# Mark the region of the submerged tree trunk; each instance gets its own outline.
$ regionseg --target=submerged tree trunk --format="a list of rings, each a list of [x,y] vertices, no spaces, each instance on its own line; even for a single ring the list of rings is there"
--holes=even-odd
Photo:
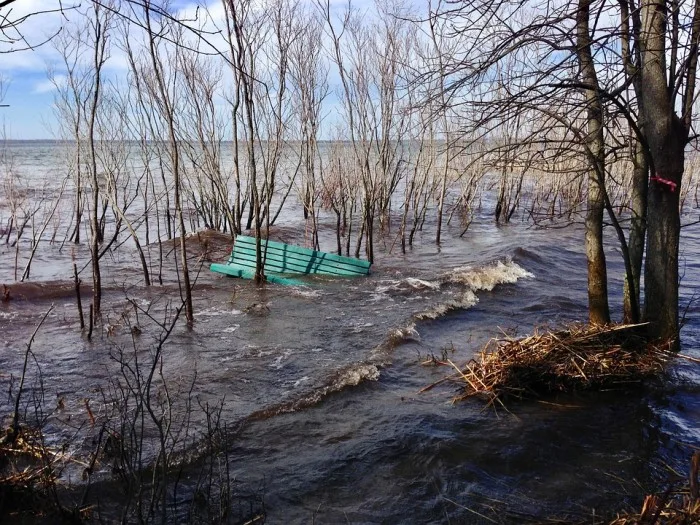
[[[631,158],[633,165],[632,190],[630,207],[631,215],[631,222],[628,241],[629,269],[625,276],[623,292],[623,318],[626,323],[638,323],[641,319],[641,280],[647,222],[649,165],[648,153],[643,138],[644,122],[638,121],[631,138]],[[631,16],[630,7],[626,0],[620,0],[621,28],[620,36],[622,65],[625,71],[626,81],[631,83],[634,87],[635,92],[640,93],[641,89],[639,72],[640,52],[638,48],[633,50],[631,44],[633,37],[630,31],[631,23],[638,18],[636,14],[634,20]]]
[[[651,175],[648,192],[647,251],[645,267],[645,298],[644,317],[649,323],[649,337],[665,340],[678,338],[678,291],[679,281],[678,262],[680,229],[679,197],[684,167],[684,151],[691,126],[697,67],[697,48],[700,31],[700,3],[695,2],[692,25],[691,46],[687,63],[676,71],[679,30],[675,22],[671,28],[671,38],[668,44],[667,7],[665,0],[642,0],[640,7],[640,15],[638,19],[640,62],[640,83],[636,85],[645,140],[649,150]],[[675,97],[678,92],[684,93],[680,118],[675,112]],[[677,90],[677,75],[685,77],[684,90]],[[672,51],[670,67],[666,67],[668,50]]]
[[[678,320],[678,289],[679,281],[678,262],[680,229],[679,192],[683,170],[685,137],[681,134],[675,135],[664,137],[662,149],[652,147],[652,153],[655,149],[659,154],[655,155],[654,163],[656,170],[649,186],[648,207],[647,252],[645,268],[645,299],[644,318],[650,325],[650,337],[666,340],[677,338],[679,329]]]
[[[588,133],[586,137],[586,146],[589,158],[588,179],[588,203],[585,224],[586,230],[585,241],[588,271],[589,320],[591,324],[605,324],[610,322],[610,317],[608,301],[606,260],[603,245],[603,218],[605,199],[605,155],[603,129],[603,114],[602,103],[598,92],[599,86],[591,51],[591,43],[589,29],[589,21],[591,0],[580,0],[577,15],[577,36],[578,54],[582,83],[590,88],[583,90],[587,109],[587,119]]]
[[[633,143],[633,158],[634,168],[632,184],[631,209],[631,223],[628,243],[630,263],[632,272],[631,279],[626,275],[624,283],[623,298],[624,323],[637,323],[641,318],[640,303],[640,284],[645,242],[647,215],[648,162],[642,144],[636,138]]]

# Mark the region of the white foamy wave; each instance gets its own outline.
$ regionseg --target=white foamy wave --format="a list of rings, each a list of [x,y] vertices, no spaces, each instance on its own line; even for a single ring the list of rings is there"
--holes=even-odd
[[[291,294],[295,296],[306,298],[321,298],[324,294],[320,289],[314,289],[306,287],[291,287]]]
[[[328,387],[328,392],[337,391],[350,386],[356,386],[365,381],[374,381],[379,380],[380,372],[376,365],[369,364],[362,364],[349,368],[341,372],[335,377],[333,383]]]
[[[494,264],[478,268],[469,267],[469,266],[456,268],[444,277],[447,282],[465,285],[469,288],[474,291],[484,290],[489,291],[493,290],[496,285],[503,284],[511,284],[516,282],[522,278],[534,278],[534,275],[523,268],[511,260],[504,261],[498,261]]]
[[[323,385],[319,386],[297,398],[264,408],[249,415],[245,420],[255,420],[266,419],[280,414],[293,412],[316,405],[323,399],[329,395],[347,388],[356,386],[365,381],[375,381],[379,379],[380,373],[379,368],[373,364],[361,363],[352,365],[336,372],[333,376],[329,377]],[[297,386],[307,382],[305,377],[293,385]]]
[[[438,282],[411,277],[400,280],[383,281],[375,290],[375,294],[385,294],[388,292],[411,292],[417,290],[439,290],[441,284]]]
[[[382,281],[378,283],[374,292],[376,294],[384,294],[391,291],[396,290],[398,286],[401,281],[389,280],[391,281]]]
[[[498,261],[490,265],[476,268],[468,266],[456,268],[443,276],[442,280],[446,283],[458,284],[468,288],[459,299],[450,300],[433,306],[428,309],[418,313],[413,316],[415,320],[427,320],[436,319],[453,310],[462,309],[469,309],[478,303],[477,291],[490,291],[500,284],[512,284],[523,278],[531,278],[535,276],[511,260],[504,261]]]
[[[416,328],[415,323],[411,323],[404,327],[396,328],[392,329],[389,333],[389,339],[396,344],[398,344],[401,342],[409,340],[413,340],[420,341],[420,336]]]
[[[380,344],[373,348],[368,358],[368,362],[372,363],[372,366],[379,367],[388,366],[391,362],[391,354],[395,348],[410,341],[420,341],[420,335],[416,327],[415,323],[412,321],[402,327],[397,327],[390,330]]]
[[[418,279],[409,277],[405,281],[408,285],[415,289],[425,289],[438,290],[440,287],[440,283],[432,281]]]
[[[436,305],[424,311],[418,313],[413,316],[417,320],[425,320],[436,319],[444,315],[450,311],[458,309],[468,309],[477,304],[479,299],[472,290],[468,290],[462,294],[461,298]]]
[[[221,309],[214,307],[210,308],[204,309],[199,311],[195,311],[194,316],[197,317],[214,317],[232,315],[239,315],[243,312],[235,309],[227,310]]]
[[[269,365],[270,367],[278,370],[284,367],[284,361],[292,354],[292,350],[288,349],[285,349],[282,354],[276,357],[273,362]]]

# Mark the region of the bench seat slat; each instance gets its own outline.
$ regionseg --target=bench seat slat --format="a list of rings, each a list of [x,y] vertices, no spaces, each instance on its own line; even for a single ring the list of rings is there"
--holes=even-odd
[[[327,266],[323,266],[317,263],[312,262],[305,265],[288,261],[282,261],[268,257],[265,262],[265,267],[266,271],[272,271],[280,273],[299,273],[303,274],[318,273],[325,273],[335,275],[364,275],[364,273],[358,272],[354,272]],[[248,267],[255,268],[255,264],[256,260],[254,254],[242,254],[238,253],[234,263]]]
[[[263,251],[265,275],[268,281],[291,285],[303,284],[298,281],[284,276],[290,274],[321,274],[337,276],[351,276],[368,275],[371,266],[370,262],[352,258],[273,241],[267,241],[263,239],[260,246]],[[256,239],[252,237],[239,235],[236,239],[233,249],[227,263],[223,264],[212,264],[210,270],[224,274],[249,279],[254,279],[256,264]]]
[[[210,270],[219,273],[235,277],[243,278],[251,280],[254,279],[255,273],[255,268],[249,269],[251,268],[230,264],[224,264],[214,263],[210,265]],[[304,283],[295,279],[283,276],[273,273],[266,273],[266,280],[270,282],[291,286],[296,286],[303,285]]]
[[[335,274],[346,275],[366,275],[367,270],[363,268],[351,265],[326,260],[320,257],[311,259],[305,259],[301,257],[290,257],[285,253],[275,249],[268,249],[264,257],[265,263],[265,267],[277,272],[292,271],[306,273],[318,273],[329,272]],[[232,254],[230,261],[234,263],[242,259],[248,260],[252,259],[254,264],[256,257],[255,249],[237,246]]]
[[[279,250],[290,256],[300,256],[303,258],[321,258],[326,261],[357,266],[369,270],[372,264],[367,261],[343,256],[335,254],[310,249],[278,242],[261,240],[261,244],[263,248],[267,245],[267,250],[275,249]],[[255,248],[255,238],[244,236],[238,236],[236,240],[236,247],[240,242],[241,247],[247,245]]]

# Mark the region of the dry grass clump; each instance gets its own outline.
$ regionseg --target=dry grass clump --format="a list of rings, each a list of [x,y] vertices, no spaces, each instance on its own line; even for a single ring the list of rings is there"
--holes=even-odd
[[[8,432],[0,444],[0,509],[6,511],[16,509],[29,501],[36,505],[39,494],[44,492],[46,488],[52,486],[56,479],[55,474],[45,460],[47,456],[46,448],[41,445],[39,432],[23,428],[15,432]]]
[[[456,399],[462,399],[476,395],[486,395],[493,402],[508,398],[534,398],[548,393],[612,388],[638,382],[661,372],[669,357],[668,344],[658,345],[649,343],[644,336],[644,325],[619,325],[597,326],[574,324],[564,329],[553,331],[545,330],[524,338],[493,340],[487,344],[478,357],[459,370],[459,375],[466,384],[464,393]]]
[[[641,511],[637,514],[629,514],[621,516],[611,521],[608,525],[683,525],[700,524],[700,452],[696,452],[692,457],[688,483],[681,491],[676,491],[672,488],[660,495],[649,495],[645,497]]]
[[[610,522],[609,525],[688,525],[700,523],[700,500],[696,499],[692,499],[689,495],[681,495],[674,497],[669,497],[665,495],[649,495],[645,498],[641,512],[638,514],[632,514],[619,517]]]
[[[43,443],[43,437],[40,430],[21,427],[17,430],[6,434],[0,441],[0,514],[17,523],[81,523],[84,513],[79,509],[68,510],[59,504],[57,493],[58,467],[67,459],[63,453],[52,450]]]

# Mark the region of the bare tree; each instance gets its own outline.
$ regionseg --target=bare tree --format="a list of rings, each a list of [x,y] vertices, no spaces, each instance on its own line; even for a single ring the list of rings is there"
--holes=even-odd
[[[98,151],[99,133],[97,128],[103,93],[103,69],[110,55],[110,35],[113,25],[112,12],[97,2],[91,2],[81,16],[81,23],[67,27],[62,35],[55,40],[54,45],[63,58],[64,77],[52,76],[56,88],[55,103],[60,122],[66,136],[73,140],[73,154],[69,164],[75,187],[74,229],[70,236],[76,243],[80,241],[80,232],[83,210],[83,195],[86,187],[90,187],[90,198],[88,205],[90,216],[90,246],[93,292],[93,322],[100,317],[102,291],[100,266],[101,248],[104,238],[104,215],[106,204],[101,196]]]
[[[690,2],[686,10],[681,10],[676,2],[641,0],[638,11],[626,10],[632,13],[632,28],[627,36],[632,41],[635,53],[633,66],[642,80],[634,85],[639,104],[642,126],[638,132],[640,140],[648,148],[647,157],[652,175],[648,191],[647,224],[647,252],[645,270],[645,300],[644,317],[651,325],[650,332],[652,336],[665,339],[678,338],[678,290],[679,280],[678,259],[680,235],[680,192],[685,164],[685,150],[693,124],[700,29],[700,2]],[[673,13],[669,27],[667,12]]]
[[[177,41],[182,38],[182,31],[179,26],[175,26],[167,19],[161,17],[158,21],[158,27],[154,27],[150,1],[146,0],[141,6],[141,12],[133,14],[140,17],[145,30],[147,59],[150,65],[150,76],[141,71],[141,75],[144,79],[148,88],[148,94],[152,102],[157,109],[164,125],[167,138],[167,156],[170,172],[173,178],[175,217],[179,232],[179,241],[181,272],[181,291],[185,307],[185,316],[189,324],[194,323],[191,282],[187,257],[186,242],[187,233],[184,220],[182,191],[183,187],[182,179],[184,168],[177,128],[175,97],[173,90],[176,85],[177,69],[165,67],[167,60],[177,63],[178,46],[171,48],[176,57],[165,57],[162,45],[166,37]]]
[[[487,129],[485,137],[495,130],[499,115],[508,112],[525,122],[525,115],[539,114],[558,131],[555,137],[546,129],[523,125],[518,143],[526,147],[537,143],[543,156],[553,155],[573,159],[575,164],[586,167],[587,179],[586,246],[589,282],[589,316],[592,323],[604,323],[610,320],[607,293],[607,273],[603,245],[603,214],[606,210],[620,245],[629,282],[635,279],[624,231],[615,213],[606,183],[608,152],[617,146],[606,143],[605,126],[612,123],[605,121],[606,107],[620,107],[618,95],[612,91],[621,76],[622,68],[611,59],[604,39],[617,34],[616,29],[598,24],[590,26],[590,19],[599,20],[605,8],[606,20],[610,16],[608,4],[586,2],[541,5],[535,2],[514,6],[503,1],[477,1],[461,2],[458,8],[446,8],[433,15],[439,17],[450,15],[460,31],[452,36],[461,39],[465,49],[481,35],[486,37],[464,54],[454,53],[446,68],[454,80],[448,89],[461,97],[461,103],[479,108],[481,112],[470,129]],[[497,70],[506,72],[507,78],[500,92],[493,88],[493,77]],[[550,202],[550,216],[555,214],[556,191]],[[461,89],[468,87],[474,91],[467,96]],[[627,126],[635,129],[634,119],[628,119]],[[510,65],[506,70],[500,66],[508,61]]]
[[[293,90],[299,102],[296,109],[296,118],[299,127],[300,157],[303,168],[299,193],[303,208],[304,218],[311,221],[311,245],[318,250],[318,220],[316,210],[316,198],[319,192],[318,170],[323,175],[323,158],[320,153],[318,144],[322,114],[322,104],[328,93],[328,67],[323,61],[322,35],[323,27],[317,12],[298,11],[299,36],[291,44],[289,62],[290,78]],[[334,209],[339,223],[341,220],[340,208],[335,199],[329,198],[326,203]],[[340,229],[337,227],[338,241],[338,249],[340,254]]]
[[[388,226],[392,198],[405,173],[405,154],[403,141],[410,118],[410,113],[401,97],[402,68],[407,62],[410,45],[406,36],[407,30],[402,17],[396,16],[394,4],[381,8],[377,22],[364,26],[360,14],[349,4],[339,20],[333,19],[329,2],[318,0],[317,5],[324,21],[329,41],[329,52],[340,76],[341,86],[339,95],[343,103],[343,114],[361,182],[361,219],[354,255],[359,258],[363,240],[368,261],[374,261],[375,225],[377,219]]]
[[[589,320],[593,324],[606,324],[610,322],[607,286],[607,269],[603,244],[603,225],[605,182],[605,150],[603,112],[603,104],[599,93],[600,89],[591,47],[591,39],[589,25],[591,0],[579,0],[576,16],[576,42],[581,81],[585,87],[584,91],[587,127],[586,144],[590,159],[588,173],[588,207],[586,215],[586,237],[585,241],[588,269]]]
[[[214,103],[221,87],[222,75],[220,64],[192,49],[184,49],[178,56],[179,61],[177,65],[180,72],[183,110],[181,117],[181,132],[185,154],[192,167],[191,173],[188,177],[190,199],[206,227],[234,233],[236,229],[235,210],[230,206],[229,179],[222,157],[222,143],[224,139],[226,126]]]
[[[430,17],[428,22],[430,39],[433,50],[432,61],[434,65],[432,69],[436,72],[435,91],[430,97],[434,99],[436,108],[434,112],[438,123],[442,129],[444,137],[444,147],[442,171],[437,196],[437,212],[436,243],[440,245],[442,229],[444,208],[448,185],[448,179],[452,157],[452,141],[454,136],[450,133],[452,127],[449,121],[449,93],[446,88],[447,80],[447,72],[443,57],[448,56],[448,52],[444,49],[446,42],[442,20],[436,17]],[[428,10],[433,13],[433,5],[429,2]]]
[[[250,186],[250,210],[248,222],[248,229],[254,223],[256,243],[256,260],[255,281],[261,284],[264,280],[264,255],[262,251],[261,237],[263,220],[262,213],[262,201],[258,178],[257,153],[255,146],[256,130],[256,116],[255,92],[257,81],[255,75],[255,52],[254,43],[257,39],[264,40],[262,24],[258,21],[252,22],[253,15],[251,1],[246,1],[238,5],[231,0],[227,0],[226,6],[227,12],[227,20],[236,76],[242,99],[244,136],[246,136],[248,173],[248,179]]]

